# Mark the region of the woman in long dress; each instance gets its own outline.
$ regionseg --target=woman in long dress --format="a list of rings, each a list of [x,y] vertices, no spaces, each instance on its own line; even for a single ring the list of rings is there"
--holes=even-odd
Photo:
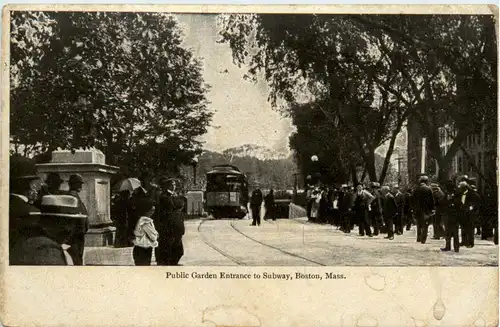
[[[273,189],[271,189],[267,195],[266,195],[264,200],[265,206],[265,218],[266,220],[271,218],[272,220],[276,220],[276,216],[274,208],[275,208],[274,193]]]
[[[318,190],[320,189],[315,189],[312,194],[312,199],[311,216],[311,220],[313,221],[317,221],[319,217],[319,213],[321,197],[321,192]]]

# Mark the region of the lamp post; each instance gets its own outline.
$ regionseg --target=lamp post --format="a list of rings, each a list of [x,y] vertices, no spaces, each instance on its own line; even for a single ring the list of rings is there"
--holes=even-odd
[[[397,153],[397,157],[396,159],[398,163],[398,185],[401,184],[402,179],[401,176],[401,160],[403,159],[400,155],[400,149],[399,147],[395,147],[396,153]]]
[[[319,182],[318,174],[319,175],[318,163],[319,159],[317,155],[312,155],[311,158],[311,160],[313,168],[313,183],[316,184]]]
[[[194,157],[192,160],[193,172],[193,185],[195,188],[197,183],[196,180],[197,167],[198,161],[198,157]]]
[[[298,174],[300,173],[296,172],[292,175],[294,175],[294,185],[293,196],[294,202],[297,196],[298,186]]]

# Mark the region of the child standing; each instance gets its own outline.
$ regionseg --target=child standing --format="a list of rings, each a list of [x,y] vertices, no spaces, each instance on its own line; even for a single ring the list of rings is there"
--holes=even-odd
[[[145,198],[140,200],[137,206],[137,212],[140,217],[136,225],[134,232],[135,237],[133,241],[134,245],[133,252],[133,257],[136,266],[144,266],[151,265],[152,250],[158,246],[158,233],[155,228],[152,217],[155,209],[153,200],[149,198]]]

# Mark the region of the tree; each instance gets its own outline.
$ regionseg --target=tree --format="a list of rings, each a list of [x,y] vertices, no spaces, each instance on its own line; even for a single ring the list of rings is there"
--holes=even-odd
[[[333,182],[340,183],[346,182],[356,167],[362,163],[362,158],[356,153],[356,147],[351,137],[337,128],[332,128],[332,124],[328,120],[324,113],[313,103],[293,106],[290,110],[293,122],[296,127],[296,132],[291,135],[290,140],[290,146],[295,152],[297,162],[303,177],[312,174],[314,170],[314,164],[311,160],[312,155],[317,155],[319,159],[320,168],[323,168],[323,179],[329,183]],[[352,177],[355,179],[355,172]]]
[[[278,109],[280,101],[285,103],[284,107],[289,109],[304,96],[304,89],[332,124],[330,128],[340,128],[347,132],[355,142],[357,151],[363,160],[371,180],[383,182],[389,163],[396,137],[407,118],[413,106],[404,103],[401,98],[405,96],[411,105],[413,100],[408,92],[409,86],[398,71],[398,57],[388,55],[379,49],[380,44],[357,23],[342,15],[226,15],[221,17],[223,28],[221,33],[222,41],[228,43],[232,50],[234,62],[240,66],[244,64],[249,65],[249,76],[255,79],[262,74],[270,86],[269,100]],[[378,179],[375,167],[375,149],[390,139],[388,155],[384,163],[384,167]],[[389,92],[390,88],[398,90],[397,94]],[[378,39],[383,39],[384,35],[379,35]],[[397,51],[395,43],[392,47]]]
[[[50,151],[59,148],[74,148],[94,146],[103,150],[109,163],[119,165],[135,173],[148,168],[163,171],[176,170],[179,164],[189,162],[194,154],[200,152],[201,145],[197,137],[204,134],[213,114],[207,110],[206,93],[209,87],[203,81],[200,61],[188,50],[182,47],[182,35],[175,19],[162,13],[72,12],[33,13],[28,15],[20,12],[13,12],[12,29],[19,31],[21,26],[42,24],[51,28],[39,29],[44,41],[40,50],[44,55],[40,57],[27,57],[35,63],[31,66],[21,65],[11,71],[11,80],[20,81],[12,85],[11,110],[11,142],[25,144],[35,153]],[[12,34],[11,43],[12,58],[22,57],[25,51],[19,44],[39,44],[35,36],[17,32]]]
[[[404,50],[401,60],[405,64],[400,66],[400,70],[410,84],[413,95],[416,99],[416,109],[410,117],[418,122],[428,140],[430,154],[439,164],[439,179],[443,181],[449,178],[449,173],[452,160],[468,135],[478,132],[482,126],[496,120],[497,114],[497,48],[494,17],[483,15],[439,15],[386,17],[388,16],[351,16],[352,20],[360,23],[371,33],[383,33]],[[448,134],[454,141],[445,154],[440,147],[439,136],[439,127],[444,127],[445,123],[449,125]],[[405,72],[409,65],[418,71],[413,77]],[[496,135],[496,127],[487,126],[489,133]]]

